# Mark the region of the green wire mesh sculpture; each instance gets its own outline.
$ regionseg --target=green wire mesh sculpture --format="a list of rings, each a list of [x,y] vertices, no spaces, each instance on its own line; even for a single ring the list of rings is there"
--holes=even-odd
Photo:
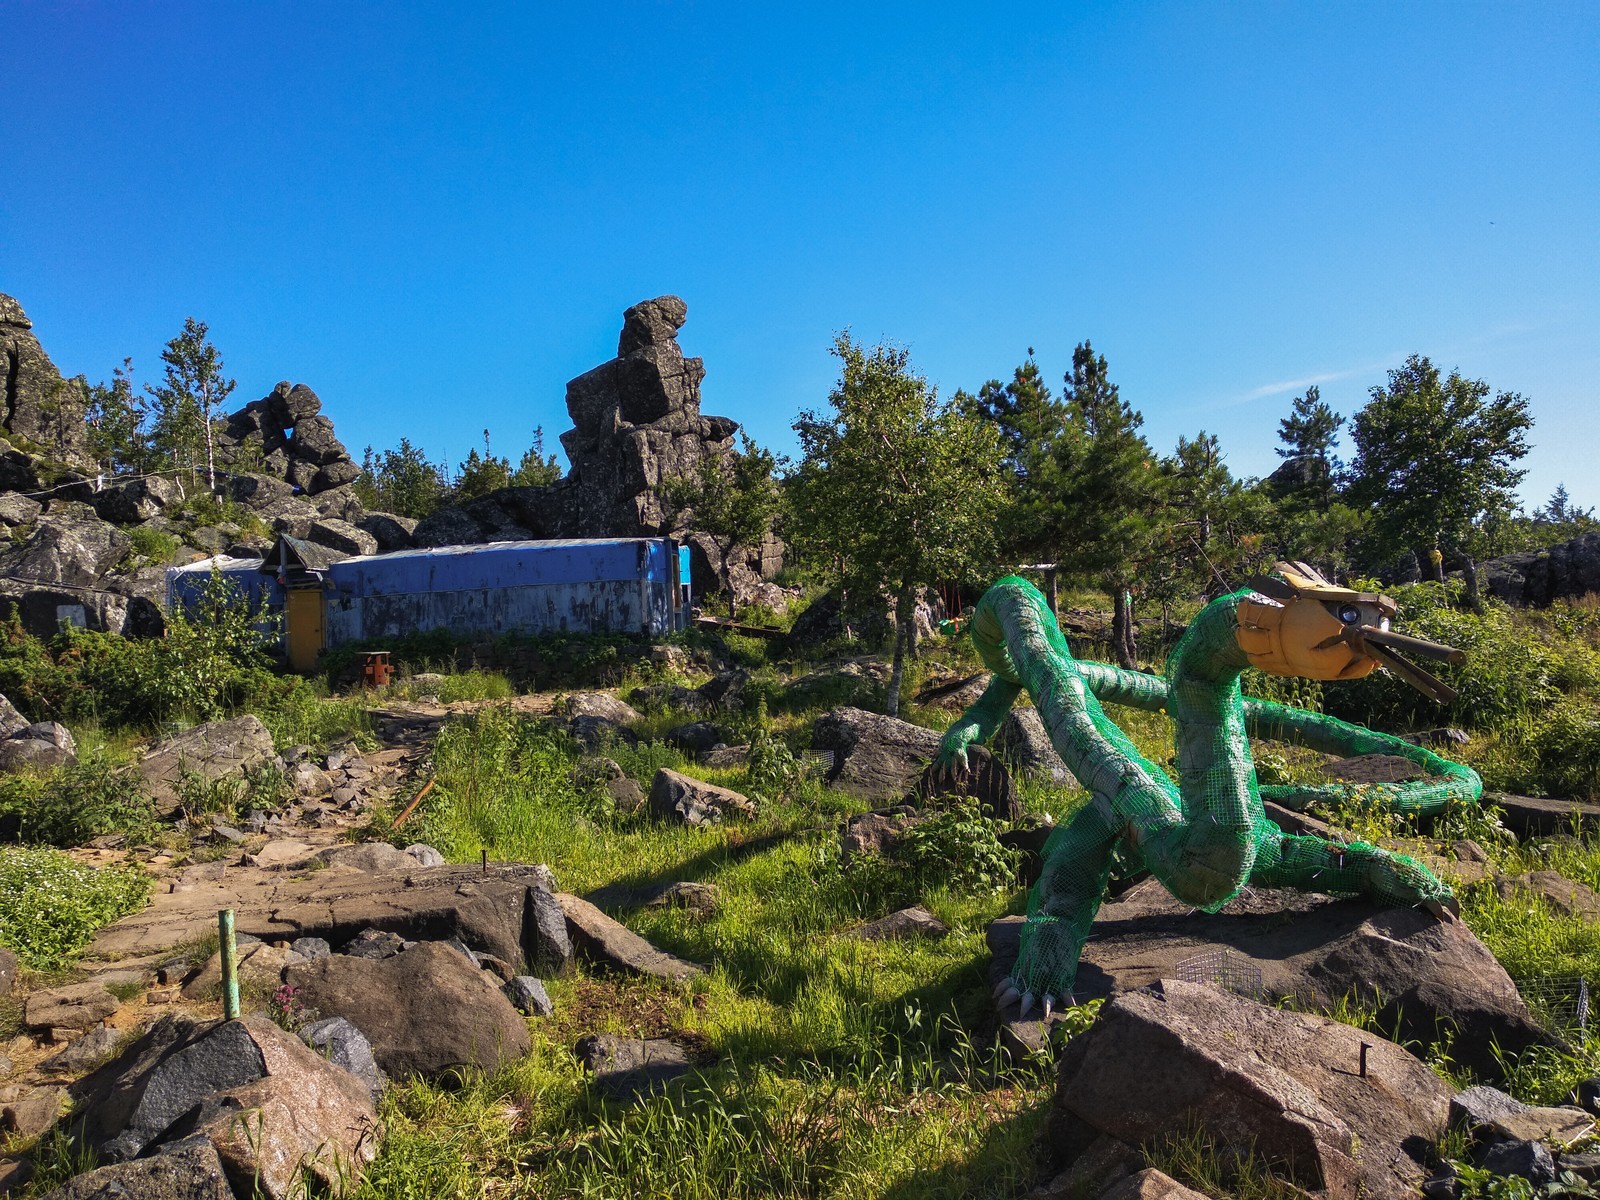
[[[1020,577],[1003,578],[984,595],[973,616],[972,637],[993,678],[982,695],[944,735],[935,767],[959,776],[967,767],[966,747],[991,739],[1023,688],[1029,692],[1055,748],[1091,797],[1045,844],[1043,873],[1032,891],[1015,973],[995,989],[1002,1008],[1020,998],[1023,1017],[1041,997],[1046,1020],[1058,1002],[1070,1003],[1080,954],[1113,870],[1146,868],[1178,899],[1210,913],[1222,907],[1248,884],[1372,898],[1388,904],[1423,904],[1442,920],[1455,919],[1452,890],[1418,861],[1368,844],[1286,834],[1265,815],[1263,796],[1293,809],[1348,796],[1354,785],[1260,787],[1257,782],[1249,738],[1288,741],[1340,756],[1380,753],[1402,756],[1424,768],[1427,778],[1405,783],[1362,785],[1363,795],[1417,817],[1478,800],[1483,786],[1475,772],[1410,742],[1287,705],[1242,697],[1239,676],[1250,665],[1270,673],[1324,680],[1359,678],[1381,665],[1440,701],[1454,696],[1447,686],[1397,653],[1400,649],[1457,662],[1461,652],[1390,631],[1395,605],[1388,597],[1334,587],[1304,563],[1278,563],[1278,575],[1207,604],[1167,659],[1166,679],[1074,659],[1042,594]],[[1145,757],[1100,707],[1102,701],[1168,713],[1175,725],[1177,783]]]

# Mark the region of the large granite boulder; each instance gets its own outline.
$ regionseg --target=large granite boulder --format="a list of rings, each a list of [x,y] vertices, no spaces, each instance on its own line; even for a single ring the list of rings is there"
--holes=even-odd
[[[1488,594],[1515,605],[1547,607],[1556,599],[1575,599],[1600,590],[1600,533],[1588,533],[1543,550],[1521,552],[1482,562],[1478,567],[1481,586]]]
[[[1333,1200],[1395,1200],[1416,1195],[1435,1144],[1446,1129],[1452,1088],[1418,1059],[1391,1041],[1326,1018],[1270,1007],[1199,984],[1165,979],[1149,991],[1125,994],[1106,1004],[1093,1028],[1068,1044],[1061,1061],[1055,1098],[1041,1142],[1058,1166],[1069,1164],[1107,1135],[1132,1148],[1203,1132],[1225,1151],[1253,1154],[1300,1187]]]
[[[288,967],[286,978],[308,1006],[324,1016],[344,1016],[367,1037],[379,1067],[398,1077],[439,1078],[463,1067],[474,1066],[492,1070],[531,1051],[527,1024],[506,997],[496,979],[455,948],[440,942],[421,942],[399,954],[378,960],[338,955]]]
[[[834,708],[817,721],[813,730],[812,749],[833,753],[833,762],[825,777],[829,784],[866,800],[897,800],[907,795],[937,753],[941,734],[897,719],[851,707]]]
[[[1462,922],[1441,922],[1424,910],[1383,908],[1368,901],[1256,888],[1211,915],[1200,913],[1176,901],[1155,880],[1146,880],[1100,908],[1083,951],[1075,989],[1079,999],[1137,990],[1164,978],[1218,979],[1305,1007],[1327,1009],[1347,999],[1376,1009],[1378,1027],[1398,1031],[1405,1041],[1427,1046],[1451,1031],[1450,1051],[1456,1061],[1484,1078],[1498,1078],[1503,1071],[1493,1045],[1514,1056],[1532,1045],[1559,1045],[1533,1018],[1503,967]],[[1011,973],[1022,917],[994,921],[988,932],[995,980]]]
[[[76,762],[76,741],[67,727],[57,722],[39,722],[27,726],[0,741],[0,770],[13,771],[21,769],[43,771]]]
[[[32,534],[24,543],[0,555],[0,572],[12,579],[83,588],[93,587],[126,556],[132,544],[128,535],[105,521],[87,504],[69,503],[52,509],[36,523]]]
[[[175,812],[180,802],[179,787],[184,774],[196,775],[208,783],[243,773],[272,761],[275,756],[274,744],[270,733],[257,717],[249,714],[228,720],[208,722],[154,744],[142,756],[138,769],[160,812],[165,816]]]
[[[378,541],[373,535],[341,519],[325,518],[312,523],[308,535],[308,540],[346,555],[371,555],[378,553]]]
[[[160,515],[163,509],[183,499],[183,489],[177,481],[158,476],[146,476],[117,483],[94,495],[92,503],[95,510],[102,519],[120,525],[138,524]]]
[[[1038,778],[1056,787],[1077,788],[1078,782],[1051,743],[1038,711],[1032,705],[1011,709],[994,737],[994,752],[1020,774],[1028,778]]]
[[[122,1055],[74,1085],[77,1136],[109,1163],[141,1160],[171,1143],[199,1135],[213,1146],[232,1185],[244,1196],[255,1190],[275,1200],[293,1195],[307,1172],[322,1186],[339,1192],[359,1178],[361,1168],[374,1156],[380,1131],[367,1085],[262,1016],[223,1022],[166,1017],[132,1043]]]
[[[364,514],[355,524],[375,539],[379,553],[387,553],[411,548],[415,544],[413,535],[418,523],[415,519],[382,512]]]

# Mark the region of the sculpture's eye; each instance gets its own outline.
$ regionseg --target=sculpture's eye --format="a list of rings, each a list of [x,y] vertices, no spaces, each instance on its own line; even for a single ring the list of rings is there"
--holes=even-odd
[[[1348,625],[1353,625],[1359,623],[1362,615],[1360,608],[1353,604],[1344,604],[1338,610],[1337,615],[1342,622]]]

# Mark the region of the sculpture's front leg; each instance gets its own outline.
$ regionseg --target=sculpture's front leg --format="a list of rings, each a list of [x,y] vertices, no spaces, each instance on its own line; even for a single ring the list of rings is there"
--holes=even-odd
[[[1022,689],[1017,685],[994,675],[982,695],[943,735],[934,765],[937,770],[949,776],[964,776],[968,768],[967,750],[971,745],[987,743],[998,730]]]
[[[1011,976],[995,988],[1002,1006],[1020,997],[1023,1017],[1029,1013],[1036,999],[1042,1002],[1047,1019],[1055,1005],[1070,1003],[1081,951],[1105,892],[1120,832],[1108,823],[1099,804],[1092,801],[1077,812],[1045,843],[1043,871],[1030,896],[1029,911],[1022,931],[1017,964]]]

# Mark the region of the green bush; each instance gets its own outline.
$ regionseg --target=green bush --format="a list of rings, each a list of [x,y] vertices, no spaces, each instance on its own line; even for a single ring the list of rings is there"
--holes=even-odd
[[[61,967],[106,924],[142,905],[148,893],[149,880],[136,866],[94,867],[77,862],[58,850],[0,847],[0,942],[12,949],[27,966],[40,971]]]
[[[270,706],[295,685],[270,672],[265,648],[276,636],[276,619],[241,597],[235,584],[218,574],[212,574],[193,613],[172,613],[165,638],[137,640],[69,627],[46,643],[25,633],[14,608],[0,635],[0,690],[36,719],[97,720],[109,727],[148,728],[178,718],[211,719],[246,706]]]
[[[141,557],[155,563],[169,563],[175,559],[182,545],[179,539],[168,533],[141,525],[126,530],[131,542],[129,558]]]
[[[64,846],[81,845],[101,835],[119,833],[136,837],[148,833],[156,824],[153,804],[135,771],[115,769],[102,752],[94,751],[41,777],[17,773],[0,779],[0,833],[25,843]]]
[[[894,846],[891,857],[909,869],[920,892],[942,887],[958,892],[999,891],[1017,885],[1017,855],[998,841],[998,822],[982,815],[973,800],[953,797],[947,806],[911,826]]]
[[[1460,693],[1449,706],[1438,706],[1395,676],[1381,670],[1359,680],[1325,688],[1327,712],[1377,728],[1415,728],[1449,723],[1477,729],[1495,729],[1550,709],[1570,690],[1600,685],[1600,660],[1587,645],[1542,628],[1492,601],[1481,615],[1451,607],[1457,592],[1453,585],[1419,584],[1397,590],[1400,631],[1462,649],[1467,657],[1463,664],[1425,664]]]

